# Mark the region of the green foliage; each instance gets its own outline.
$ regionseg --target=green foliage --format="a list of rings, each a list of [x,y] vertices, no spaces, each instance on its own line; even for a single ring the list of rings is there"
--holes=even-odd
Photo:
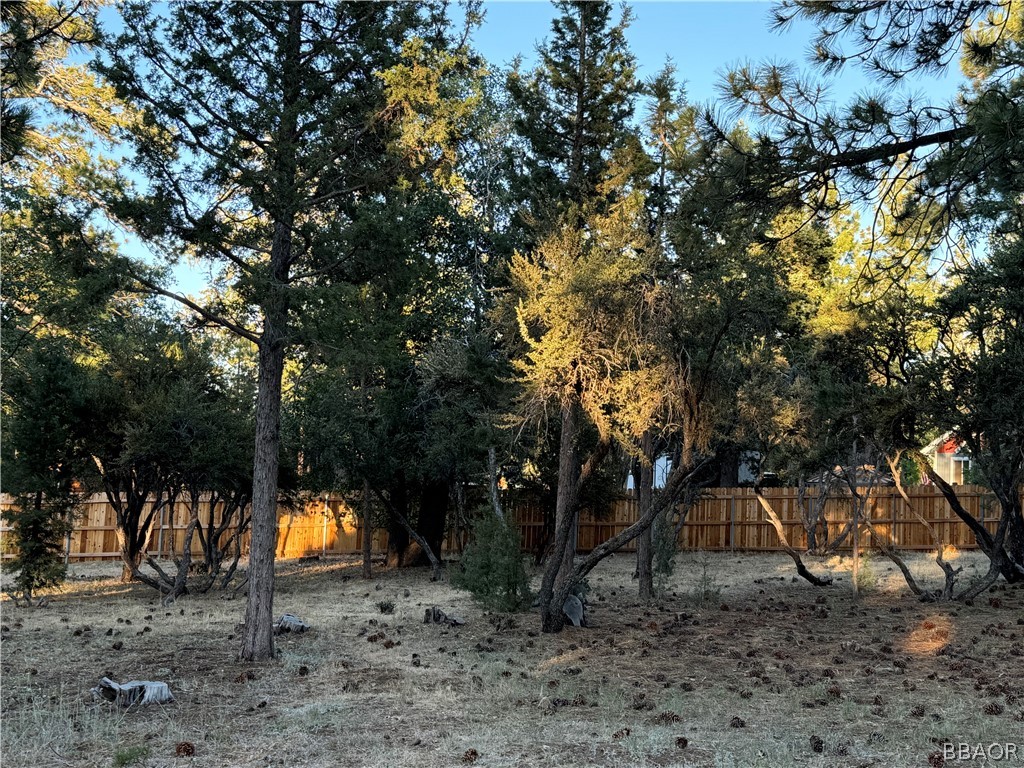
[[[719,606],[721,597],[722,587],[718,582],[716,573],[712,569],[712,560],[708,553],[701,549],[696,560],[696,565],[701,570],[696,583],[690,594],[690,598],[694,605],[704,608]]]
[[[1024,300],[1018,287],[1024,283],[1024,241],[1019,233],[993,236],[990,242],[991,252],[987,260],[978,259],[955,266],[952,287],[940,300],[937,309],[942,315],[940,342],[936,355],[922,366],[921,376],[927,383],[925,403],[938,431],[953,431],[968,447],[978,478],[1006,500],[1012,500],[1024,477],[1024,378],[1019,374],[1024,368]],[[1011,537],[1015,527],[1020,530],[1015,544],[1019,557],[1024,556],[1024,523],[1011,521]]]
[[[877,563],[873,553],[869,552],[865,552],[860,555],[856,584],[858,591],[864,593],[875,591],[878,586],[878,582]]]
[[[148,759],[151,753],[151,748],[147,745],[136,745],[132,746],[119,748],[114,755],[113,764],[114,768],[127,768],[142,762]]]
[[[628,143],[627,123],[640,88],[635,76],[635,62],[624,35],[631,18],[627,9],[617,24],[611,24],[612,3],[606,2],[562,2],[555,3],[559,13],[552,24],[552,38],[539,47],[540,65],[528,74],[516,67],[508,78],[507,89],[515,111],[515,129],[530,149],[519,161],[521,170],[515,183],[525,204],[518,217],[536,234],[551,231],[558,219],[573,207],[578,210],[592,207],[601,198],[611,199],[602,190],[614,152]]]
[[[452,582],[456,587],[469,591],[478,602],[488,609],[502,611],[520,611],[528,607],[531,599],[529,582],[520,548],[520,534],[516,527],[500,520],[489,510],[482,510],[472,527],[473,538],[460,560],[459,568],[452,573]]]
[[[912,457],[905,456],[901,459],[900,466],[900,470],[902,477],[902,484],[908,486],[919,485],[922,481],[922,474],[920,466]],[[973,482],[967,481],[965,477],[965,482]]]
[[[654,586],[659,593],[664,592],[666,584],[675,572],[676,560],[679,549],[677,537],[671,519],[673,510],[669,509],[660,514],[652,526],[653,564]]]
[[[16,596],[29,602],[37,590],[58,585],[63,581],[66,571],[64,560],[65,538],[71,532],[79,499],[73,494],[43,497],[42,493],[37,493],[34,498],[21,495],[16,497],[15,506],[4,513],[11,526],[11,532],[5,536],[5,545],[10,545],[14,558],[5,566],[13,571]]]
[[[79,482],[89,483],[92,475],[87,448],[88,430],[84,425],[89,411],[89,401],[82,372],[73,359],[74,347],[61,340],[38,340],[19,352],[14,362],[7,366],[3,395],[5,430],[1,449],[3,459],[2,490],[15,496],[15,508],[4,514],[11,520],[13,529],[7,537],[16,553],[12,566],[16,574],[15,580],[20,596],[29,600],[34,590],[60,583],[64,574],[63,556],[64,538],[70,527],[79,497]]]

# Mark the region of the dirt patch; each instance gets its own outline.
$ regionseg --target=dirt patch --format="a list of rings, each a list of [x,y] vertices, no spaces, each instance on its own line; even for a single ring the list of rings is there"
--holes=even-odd
[[[945,740],[988,743],[1011,741],[1024,731],[1024,589],[1000,587],[971,606],[922,604],[907,595],[886,561],[868,559],[873,585],[856,600],[850,590],[848,559],[813,563],[816,570],[831,570],[837,584],[822,590],[792,579],[791,562],[783,555],[682,555],[661,601],[650,606],[636,600],[632,557],[620,556],[604,563],[590,576],[590,628],[543,636],[536,614],[507,617],[487,614],[445,583],[430,583],[425,571],[390,571],[364,583],[354,561],[280,563],[275,611],[295,613],[314,627],[312,632],[279,639],[280,659],[255,667],[236,662],[245,601],[218,594],[183,598],[164,608],[150,590],[117,583],[115,566],[74,566],[76,577],[41,610],[3,605],[3,765],[8,766],[74,765],[227,766],[513,766],[923,766]],[[88,691],[103,675],[116,680],[151,679],[169,682],[177,702],[126,713],[92,701]],[[424,609],[433,605],[467,618],[463,627],[422,624]],[[911,564],[925,579],[935,567],[916,555]],[[976,556],[961,555],[969,575],[982,569]],[[394,603],[394,613],[381,614],[379,602]],[[196,754],[175,757],[186,742]]]

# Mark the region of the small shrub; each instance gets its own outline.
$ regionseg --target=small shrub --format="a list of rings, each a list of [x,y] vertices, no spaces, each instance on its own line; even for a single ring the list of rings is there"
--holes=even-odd
[[[875,590],[878,585],[878,577],[874,565],[874,556],[868,553],[863,553],[860,558],[859,566],[857,576],[857,587],[859,592],[870,592]]]
[[[70,533],[78,499],[72,494],[54,494],[47,498],[40,493],[34,497],[27,495],[18,496],[15,507],[4,512],[12,527],[10,534],[4,537],[4,543],[15,555],[7,567],[15,574],[13,596],[31,602],[35,590],[58,585],[64,580],[66,571],[64,560],[65,536]]]
[[[381,600],[375,604],[380,613],[386,615],[394,614],[395,606],[394,601],[389,600]]]
[[[718,584],[716,575],[710,571],[711,559],[707,552],[701,550],[697,564],[701,569],[701,574],[691,596],[692,601],[699,606],[718,605],[720,601],[722,587]]]
[[[150,747],[140,745],[122,748],[117,750],[114,756],[113,764],[115,768],[125,768],[134,765],[147,759],[150,754]]]
[[[654,552],[653,563],[654,586],[659,595],[665,592],[668,583],[675,571],[675,560],[678,550],[678,543],[670,512],[666,509],[655,521],[652,527],[652,539]]]
[[[478,602],[486,608],[501,611],[519,611],[529,606],[531,598],[527,576],[520,548],[520,534],[516,528],[498,519],[489,510],[482,513],[473,526],[473,539],[461,558],[460,567],[452,573],[452,584],[458,588],[469,591]]]

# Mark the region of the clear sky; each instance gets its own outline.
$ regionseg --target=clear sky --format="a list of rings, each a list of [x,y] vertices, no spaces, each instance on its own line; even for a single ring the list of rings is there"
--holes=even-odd
[[[663,0],[659,2],[631,2],[634,19],[627,32],[627,38],[638,63],[639,76],[644,80],[657,73],[669,58],[676,65],[678,79],[685,81],[690,102],[704,102],[717,97],[715,87],[729,68],[747,62],[796,63],[809,70],[808,54],[814,33],[813,25],[799,21],[778,32],[770,30],[772,2],[760,2]],[[499,66],[506,65],[519,53],[529,63],[534,57],[535,46],[549,36],[551,21],[557,11],[547,0],[489,0],[484,3],[486,14],[484,25],[475,33],[475,44],[488,61]],[[835,83],[835,95],[841,102],[869,86],[867,80],[856,69],[845,69]],[[924,78],[913,81],[911,87],[916,90],[938,89],[942,93],[952,93],[958,80],[955,71],[952,76],[940,79]]]
[[[770,30],[771,2],[736,2],[732,0],[693,2],[676,0],[659,2],[631,2],[634,20],[626,35],[638,64],[638,75],[645,80],[657,73],[669,58],[675,64],[678,78],[685,83],[689,101],[703,103],[717,98],[716,86],[730,67],[747,62],[796,63],[803,69],[810,69],[807,56],[814,30],[810,24],[799,22],[780,32]],[[484,4],[485,21],[474,37],[476,48],[494,67],[506,67],[516,55],[522,55],[527,66],[535,59],[535,46],[550,35],[550,24],[556,10],[547,0],[490,0]],[[847,68],[832,83],[833,98],[842,103],[870,87],[857,69]],[[921,78],[906,84],[910,90],[927,92],[932,96],[953,94],[960,79],[955,70],[943,78]],[[174,271],[179,288],[187,292],[196,292],[207,282],[202,272],[182,264]]]

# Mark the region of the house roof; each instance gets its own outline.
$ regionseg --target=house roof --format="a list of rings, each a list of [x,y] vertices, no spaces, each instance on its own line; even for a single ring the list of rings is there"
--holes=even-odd
[[[963,442],[954,436],[952,432],[945,432],[937,437],[922,449],[922,453],[926,454],[955,454],[960,452],[963,445]]]

